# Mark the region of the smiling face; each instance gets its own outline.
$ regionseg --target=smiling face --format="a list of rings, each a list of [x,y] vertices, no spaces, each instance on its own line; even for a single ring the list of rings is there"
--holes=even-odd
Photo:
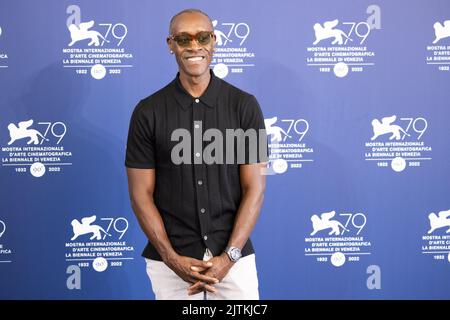
[[[200,45],[196,40],[192,40],[187,47],[180,46],[173,39],[169,39],[168,44],[170,49],[175,55],[179,68],[180,76],[188,78],[196,78],[209,77],[209,66],[212,59],[213,49],[215,40],[212,36],[209,43],[205,45]],[[203,14],[196,12],[187,12],[176,17],[172,25],[171,35],[176,36],[182,34],[187,34],[193,36],[203,31],[213,32],[213,27],[210,20]]]

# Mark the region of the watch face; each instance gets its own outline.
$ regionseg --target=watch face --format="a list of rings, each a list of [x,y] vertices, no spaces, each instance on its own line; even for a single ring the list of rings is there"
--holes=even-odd
[[[240,250],[238,249],[232,249],[230,253],[233,260],[238,260],[241,256]]]

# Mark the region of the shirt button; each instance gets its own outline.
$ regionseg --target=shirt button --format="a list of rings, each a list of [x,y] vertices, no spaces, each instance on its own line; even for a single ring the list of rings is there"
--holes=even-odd
[[[201,213],[205,213],[206,211],[206,209],[205,208],[201,208],[200,211]]]
[[[200,153],[196,153],[196,155],[195,153],[196,157],[200,157]]]
[[[203,183],[203,181],[202,180],[198,180],[198,185],[202,185]]]
[[[199,129],[200,128],[199,124],[195,124],[194,128],[195,126],[195,129]]]
[[[199,103],[199,99],[195,99],[195,102],[198,103]]]
[[[203,238],[205,240],[205,242],[208,238],[206,234]]]

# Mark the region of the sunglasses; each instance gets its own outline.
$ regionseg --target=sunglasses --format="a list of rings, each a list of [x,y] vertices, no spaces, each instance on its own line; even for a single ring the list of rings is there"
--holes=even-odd
[[[190,46],[192,40],[196,40],[198,44],[204,46],[209,44],[211,40],[211,38],[215,38],[214,32],[212,31],[201,31],[194,35],[189,34],[187,33],[183,33],[176,35],[171,35],[166,39],[168,40],[172,40],[176,42],[178,46],[182,47],[186,47]]]

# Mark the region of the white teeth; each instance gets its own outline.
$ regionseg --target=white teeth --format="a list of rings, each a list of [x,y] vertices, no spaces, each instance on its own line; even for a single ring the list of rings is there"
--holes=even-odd
[[[189,59],[187,60],[194,61],[199,61],[203,59],[203,57],[190,57],[186,59]]]

